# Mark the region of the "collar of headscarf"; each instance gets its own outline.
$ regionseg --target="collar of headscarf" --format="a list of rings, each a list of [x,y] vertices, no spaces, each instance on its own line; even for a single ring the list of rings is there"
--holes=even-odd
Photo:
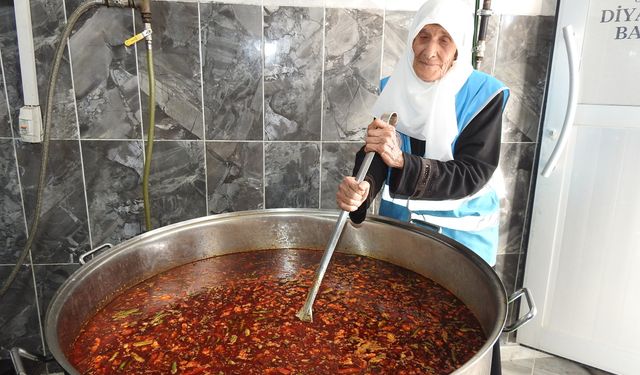
[[[427,0],[417,12],[410,28],[404,53],[398,62],[385,88],[374,105],[372,111],[373,116],[379,118],[384,113],[397,112],[399,117],[397,130],[412,137],[426,141],[425,157],[441,160],[449,160],[453,159],[451,146],[458,133],[455,103],[455,96],[472,72],[471,59],[473,31],[472,9],[466,2],[459,0]],[[457,48],[458,56],[453,65],[440,80],[433,82],[422,81],[413,70],[414,53],[412,47],[413,40],[424,26],[429,24],[439,24],[450,34]]]

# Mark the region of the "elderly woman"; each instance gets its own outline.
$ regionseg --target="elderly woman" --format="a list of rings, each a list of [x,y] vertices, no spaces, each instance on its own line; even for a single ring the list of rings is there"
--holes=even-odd
[[[509,94],[508,89],[496,79],[473,69],[471,63],[473,33],[472,10],[467,4],[459,0],[428,0],[418,11],[410,28],[406,49],[391,76],[382,81],[383,90],[372,111],[374,117],[380,118],[383,113],[397,112],[399,120],[396,127],[375,118],[367,128],[366,145],[357,153],[354,173],[358,170],[365,152],[377,152],[364,182],[358,184],[353,177],[345,177],[339,187],[336,198],[339,207],[350,212],[351,221],[358,223],[365,219],[367,208],[382,188],[382,201],[379,214],[419,224],[434,224],[441,233],[463,244],[481,257],[491,266],[495,265],[498,239],[499,213],[498,187],[502,184],[497,169],[500,151],[502,114]],[[492,374],[500,373],[498,346],[495,347]]]
[[[497,172],[500,151],[502,114],[508,95],[508,89],[496,79],[473,69],[471,65],[472,33],[472,11],[465,3],[458,0],[428,0],[418,11],[409,31],[408,46],[391,76],[383,80],[383,90],[373,109],[373,115],[379,119],[382,113],[397,112],[399,120],[396,128],[376,118],[368,126],[365,145],[356,156],[356,172],[365,153],[374,150],[377,154],[364,182],[357,184],[353,177],[345,177],[338,188],[337,199],[339,207],[350,212],[351,220],[357,223],[364,220],[368,206],[382,188],[382,200],[380,214],[415,223],[431,223],[440,228],[441,232],[463,244],[478,254],[491,266],[495,264],[498,235],[499,213],[499,201],[495,187],[501,182]]]

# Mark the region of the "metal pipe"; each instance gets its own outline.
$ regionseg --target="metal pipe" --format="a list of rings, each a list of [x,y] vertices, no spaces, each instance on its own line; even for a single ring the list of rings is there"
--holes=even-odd
[[[149,0],[132,0],[135,4],[135,6],[139,11],[141,15],[143,22],[143,23],[151,25],[151,6],[150,8],[151,1]]]
[[[477,11],[476,17],[479,16],[480,18],[478,31],[477,42],[475,50],[475,66],[477,70],[480,67],[484,59],[484,55],[486,47],[486,35],[488,27],[488,23],[489,17],[494,13],[491,9],[491,0],[484,0],[482,8]]]
[[[480,8],[480,0],[475,0],[474,14],[473,19],[474,20],[473,39],[472,60],[471,62],[474,69],[477,69],[477,65],[476,56],[477,47],[478,23],[478,18],[477,14]]]

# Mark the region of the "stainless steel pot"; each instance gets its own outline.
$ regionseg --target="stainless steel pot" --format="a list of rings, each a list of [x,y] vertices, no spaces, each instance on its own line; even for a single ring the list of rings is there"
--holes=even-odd
[[[59,289],[51,301],[46,318],[46,338],[50,351],[63,368],[73,375],[78,373],[67,360],[63,350],[69,348],[84,322],[120,291],[154,275],[183,264],[219,255],[257,250],[281,248],[299,248],[323,250],[337,219],[336,211],[293,209],[276,209],[225,214],[194,219],[157,229],[122,243],[99,255],[77,270]],[[434,232],[388,218],[372,216],[358,226],[348,224],[335,251],[363,255],[387,261],[431,278],[451,291],[471,309],[479,320],[488,339],[479,352],[454,374],[488,374],[491,363],[491,348],[502,332],[514,330],[531,318],[535,312],[526,289],[520,290],[508,299],[503,285],[494,271],[482,259],[460,244]],[[525,294],[532,309],[526,316],[506,328],[507,304]]]

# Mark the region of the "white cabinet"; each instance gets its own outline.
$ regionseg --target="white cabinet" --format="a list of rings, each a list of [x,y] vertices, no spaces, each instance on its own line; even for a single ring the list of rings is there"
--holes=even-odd
[[[561,0],[544,120],[524,284],[531,292],[538,308],[538,316],[518,330],[518,342],[617,374],[640,375],[640,218],[640,29],[640,0]],[[560,155],[556,168],[545,178],[541,174],[558,142],[566,112],[570,74],[567,59],[567,50],[562,34],[562,28],[571,24],[575,32],[576,59],[580,81],[574,120],[566,134],[566,147]]]

